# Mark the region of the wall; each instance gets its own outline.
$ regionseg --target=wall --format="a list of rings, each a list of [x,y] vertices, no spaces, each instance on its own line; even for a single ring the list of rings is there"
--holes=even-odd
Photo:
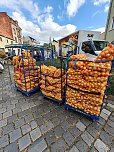
[[[12,30],[13,38],[14,39],[16,43],[22,43],[21,29],[18,25],[18,22],[13,20],[12,18],[11,20],[11,26]]]
[[[111,29],[112,23],[112,17],[114,17],[114,0],[112,0],[112,4],[111,11],[108,13],[110,13],[108,17],[109,21],[107,24],[106,35],[106,40],[109,40],[107,41],[112,42],[114,39],[114,29]]]
[[[6,36],[7,37],[11,39],[13,39],[13,37],[11,28],[10,19],[7,15],[8,14],[4,12],[0,12],[0,35]]]
[[[2,36],[0,36],[0,48],[5,48],[5,45],[7,45],[15,43],[12,39],[6,38]]]

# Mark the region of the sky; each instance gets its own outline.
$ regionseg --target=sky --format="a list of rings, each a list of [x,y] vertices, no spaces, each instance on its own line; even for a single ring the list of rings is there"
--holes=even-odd
[[[57,40],[78,30],[94,30],[104,32],[106,24],[109,5],[110,0],[0,0],[0,12],[7,12],[9,16],[10,16],[15,20],[17,20],[19,25],[22,29],[22,35],[26,36],[30,36],[41,42],[48,42],[50,37],[53,39]]]

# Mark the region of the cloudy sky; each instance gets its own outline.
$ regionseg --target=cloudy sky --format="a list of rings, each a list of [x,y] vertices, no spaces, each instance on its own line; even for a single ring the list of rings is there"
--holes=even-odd
[[[3,11],[7,12],[9,16],[18,21],[19,24],[22,29],[22,34],[26,36],[27,35],[31,36],[35,38],[40,41],[45,42],[49,40],[49,37],[55,38],[56,40],[69,34],[77,30],[85,29],[86,30],[97,30],[103,32],[105,29],[106,22],[108,11],[109,5],[109,1],[111,0],[0,0],[0,11]]]

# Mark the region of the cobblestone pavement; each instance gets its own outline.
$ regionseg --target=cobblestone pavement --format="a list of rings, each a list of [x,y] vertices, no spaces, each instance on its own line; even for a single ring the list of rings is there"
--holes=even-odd
[[[11,83],[9,76],[8,69],[7,71],[7,67],[3,74],[0,74],[0,152],[15,152],[24,151],[25,149],[29,152],[61,152],[65,151],[74,152],[108,152],[106,151],[114,152],[114,101],[110,100],[106,101],[99,121],[94,121],[94,122],[90,119],[78,113],[74,112],[70,110],[65,110],[63,106],[52,102],[46,99],[43,99],[39,92],[33,94],[29,97],[23,95],[18,91],[15,90],[14,83]],[[11,65],[11,72],[11,76],[13,73],[13,68]]]

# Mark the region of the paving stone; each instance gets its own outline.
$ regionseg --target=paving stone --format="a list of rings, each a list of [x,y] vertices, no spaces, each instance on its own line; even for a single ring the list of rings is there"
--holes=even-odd
[[[62,136],[62,134],[66,131],[63,130],[61,126],[58,126],[54,128],[54,132],[57,138]]]
[[[92,120],[90,118],[86,117],[82,117],[80,120],[86,127],[92,123]]]
[[[14,132],[9,133],[10,137],[10,143],[14,142],[22,136],[21,131],[21,129],[19,128],[13,131]]]
[[[0,138],[2,135],[2,128],[0,128]]]
[[[28,123],[30,123],[33,119],[34,121],[33,115],[31,114],[27,115],[23,118],[25,118],[25,122]]]
[[[4,107],[0,109],[0,114],[4,113],[5,111],[6,113],[6,108]]]
[[[107,124],[113,128],[114,128],[114,122],[110,120],[109,121],[108,119]]]
[[[25,122],[24,118],[22,118],[16,121],[15,122],[15,127],[18,128],[24,125],[25,123]]]
[[[67,150],[68,148],[68,147],[64,140],[63,139],[59,139],[59,140],[55,142],[55,143],[51,145],[51,151],[54,152],[62,152]]]
[[[47,140],[48,145],[50,145],[55,142],[56,138],[56,137],[53,130],[52,130],[45,135],[46,142]]]
[[[12,110],[8,111],[4,113],[3,114],[3,119],[4,119],[8,117],[12,116],[12,111],[10,111]]]
[[[31,131],[31,128],[29,124],[26,124],[21,127],[23,135]]]
[[[7,125],[7,119],[2,119],[4,120],[0,120],[0,127],[3,127]]]
[[[91,145],[94,141],[94,139],[86,130],[81,136],[84,141],[90,146],[91,146]]]
[[[8,117],[7,121],[8,119],[8,124],[13,122],[17,120],[18,118],[16,113],[15,115],[13,115],[9,117]]]
[[[42,117],[41,117],[37,119],[36,120],[36,121],[38,125],[39,126],[43,125],[45,123]]]
[[[70,129],[70,133],[76,138],[80,136],[81,132],[79,129],[74,126],[74,127]]]
[[[63,135],[63,137],[66,143],[70,146],[72,145],[75,140],[75,139],[70,132],[65,132]]]
[[[9,125],[3,127],[3,135],[7,134],[14,130],[14,124],[12,122],[11,124],[7,124]]]
[[[30,134],[31,138],[33,142],[40,137],[41,137],[41,132],[39,128],[37,126],[37,128],[31,131]]]
[[[11,104],[7,106],[7,111],[11,110],[15,108],[15,105],[13,104]]]
[[[18,140],[20,152],[21,151],[23,150],[31,144],[31,142],[29,134],[27,134]]]
[[[106,132],[107,131],[102,131],[100,135],[100,138],[105,144],[110,145],[113,143],[113,137]]]
[[[0,109],[1,109],[3,105],[2,106],[2,102],[0,105]]]
[[[20,108],[17,108],[13,109],[13,114],[16,114],[22,111],[21,110]]]
[[[73,146],[70,150],[69,152],[79,152],[79,150],[75,147],[77,146]]]
[[[109,106],[109,107],[114,109],[114,105],[109,103],[106,105]]]
[[[15,104],[18,103],[18,100],[14,99],[16,100],[11,100],[11,104]]]
[[[112,114],[109,118],[110,120],[114,122],[114,116]]]
[[[8,135],[4,135],[6,136],[2,136],[0,139],[0,149],[8,145],[9,144]]]
[[[107,120],[109,116],[106,114],[102,112],[101,112],[100,116],[104,119]]]
[[[11,144],[4,148],[4,152],[18,152],[18,144],[15,142]]]
[[[107,125],[104,127],[104,130],[110,134],[112,136],[114,136],[114,128],[111,127]]]
[[[57,117],[55,117],[51,119],[52,122],[54,126],[55,127],[60,124],[61,120]]]
[[[30,102],[29,105],[30,109],[31,108],[36,106],[34,102]]]
[[[43,97],[42,96],[38,96],[38,100],[43,100]]]
[[[81,152],[87,152],[89,149],[88,145],[81,139],[82,140],[79,140],[76,144],[77,149]]]
[[[86,128],[86,126],[80,121],[78,121],[76,125],[76,126],[80,131],[84,131]]]
[[[96,130],[96,128],[90,125],[91,126],[87,127],[87,131],[95,138],[99,136],[100,132]]]
[[[3,152],[3,149],[0,149],[0,152]]]
[[[105,109],[111,112],[113,112],[114,109],[108,106],[104,107],[107,108]]]
[[[32,129],[34,129],[38,126],[37,125],[36,121],[32,121],[30,124]]]
[[[66,131],[68,130],[68,127],[69,129],[71,125],[69,125],[71,124],[66,121],[65,121],[61,123],[61,127]]]
[[[114,152],[114,148],[112,147],[110,150],[110,152]]]
[[[0,114],[0,120],[2,120],[2,114]]]
[[[52,129],[53,127],[54,129],[54,126],[51,121],[49,121],[40,127],[42,134],[43,134]]]
[[[104,109],[101,111],[109,116],[111,113],[111,112],[106,109]]]
[[[99,132],[101,132],[103,126],[96,121],[97,122],[94,122],[90,125],[92,126]]]
[[[106,120],[101,117],[100,116],[99,123],[102,125],[104,125],[106,121]]]
[[[36,141],[28,148],[28,152],[43,152],[47,147],[47,145],[44,139],[41,139]]]
[[[27,115],[31,114],[31,112],[29,108],[28,110],[22,111],[18,113],[19,118],[20,117],[23,117]]]
[[[95,148],[100,152],[106,152],[110,149],[99,139],[98,138],[94,144]]]
[[[29,109],[29,104],[24,103],[26,104],[21,107],[22,111],[24,111],[28,109]]]

